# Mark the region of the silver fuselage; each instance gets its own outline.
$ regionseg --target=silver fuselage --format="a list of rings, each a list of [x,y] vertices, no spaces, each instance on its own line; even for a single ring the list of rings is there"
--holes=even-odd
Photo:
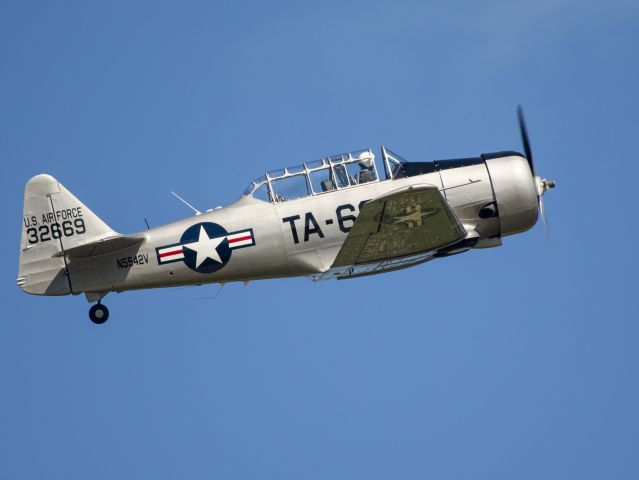
[[[142,232],[145,241],[134,247],[85,259],[71,259],[68,265],[69,274],[73,281],[73,293],[119,291],[148,288],[300,276],[317,276],[329,270],[352,225],[361,203],[410,185],[433,185],[439,188],[468,233],[469,238],[475,238],[474,248],[500,246],[502,237],[525,231],[536,223],[538,215],[537,198],[533,179],[527,159],[512,153],[507,156],[486,156],[481,164],[447,169],[421,175],[373,182],[280,203],[270,203],[244,195],[230,205]],[[183,262],[161,264],[158,259],[158,248],[176,243],[188,228],[203,221],[223,225],[228,232],[252,229],[254,245],[234,251],[225,267],[211,273],[200,273],[190,268]],[[495,211],[493,215],[485,215],[491,208]]]

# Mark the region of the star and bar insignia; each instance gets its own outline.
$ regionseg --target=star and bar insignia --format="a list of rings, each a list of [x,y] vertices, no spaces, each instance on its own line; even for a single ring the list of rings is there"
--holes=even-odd
[[[229,233],[221,225],[211,222],[203,222],[191,226],[183,234],[178,243],[156,248],[157,261],[159,265],[181,261],[194,271],[201,273],[212,273],[224,267],[231,258],[232,251],[236,249],[250,247],[255,245],[255,240],[252,228]]]

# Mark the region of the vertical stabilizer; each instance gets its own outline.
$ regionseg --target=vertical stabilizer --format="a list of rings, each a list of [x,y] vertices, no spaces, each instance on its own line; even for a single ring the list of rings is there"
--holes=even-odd
[[[98,239],[118,235],[51,175],[41,174],[30,179],[25,187],[18,285],[28,293],[42,295],[63,295],[73,293],[73,279],[69,277],[64,251]]]

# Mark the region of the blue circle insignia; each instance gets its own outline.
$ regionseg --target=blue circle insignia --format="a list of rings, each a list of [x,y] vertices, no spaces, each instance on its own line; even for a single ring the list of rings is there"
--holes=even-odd
[[[227,237],[228,233],[226,229],[216,223],[208,222],[203,222],[191,226],[184,232],[180,240],[183,248],[184,262],[191,269],[199,273],[212,273],[217,271],[224,267],[230,259],[232,252]]]

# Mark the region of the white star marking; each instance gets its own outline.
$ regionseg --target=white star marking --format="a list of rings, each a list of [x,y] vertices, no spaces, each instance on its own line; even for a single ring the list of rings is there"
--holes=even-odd
[[[183,247],[187,248],[196,252],[196,263],[195,268],[199,268],[204,261],[209,258],[219,263],[223,263],[217,251],[217,247],[223,242],[226,237],[225,236],[210,239],[203,226],[201,226],[198,240],[199,241],[183,245]]]

